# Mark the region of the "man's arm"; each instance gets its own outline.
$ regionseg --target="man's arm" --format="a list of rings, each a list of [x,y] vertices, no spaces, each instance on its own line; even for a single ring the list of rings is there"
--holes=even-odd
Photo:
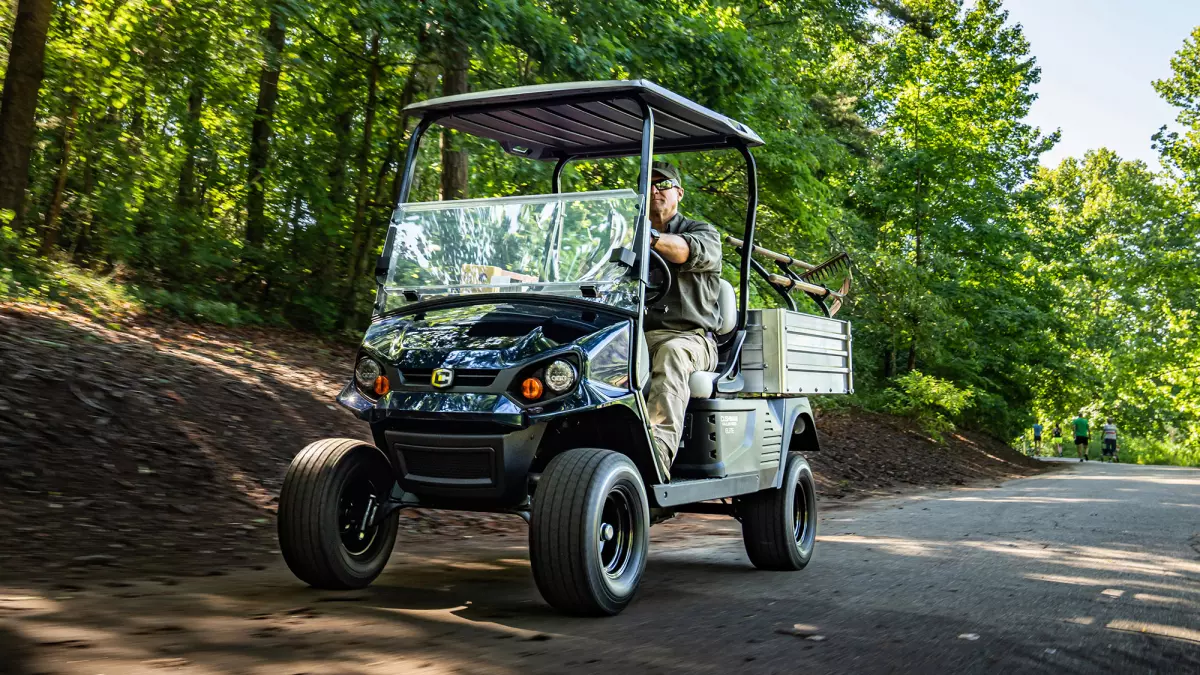
[[[689,229],[676,234],[662,234],[654,248],[668,261],[681,265],[681,271],[702,273],[709,272],[721,272],[721,240],[716,228],[707,223],[692,220]]]
[[[663,258],[669,262],[676,264],[682,264],[686,262],[690,255],[690,248],[686,239],[681,236],[675,234],[663,233],[653,247]]]

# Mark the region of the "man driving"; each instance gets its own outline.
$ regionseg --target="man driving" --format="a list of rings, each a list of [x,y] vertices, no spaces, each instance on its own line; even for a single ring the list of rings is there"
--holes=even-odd
[[[668,264],[675,279],[669,292],[656,304],[648,308],[645,324],[651,364],[651,378],[648,399],[649,418],[654,434],[656,460],[665,479],[669,480],[670,469],[678,449],[687,402],[690,396],[689,379],[692,372],[716,370],[717,354],[714,333],[721,323],[718,302],[721,264],[721,239],[714,225],[685,217],[677,210],[685,192],[678,168],[667,162],[653,162],[650,198],[651,246]]]

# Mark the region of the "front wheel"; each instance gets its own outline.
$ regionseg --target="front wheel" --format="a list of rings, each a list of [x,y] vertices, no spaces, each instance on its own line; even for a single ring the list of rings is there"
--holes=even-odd
[[[738,510],[742,518],[742,530],[745,549],[752,563],[760,569],[789,571],[802,569],[810,562],[815,546],[817,519],[816,491],[812,471],[804,457],[798,453],[789,453],[780,488],[763,490],[739,499]]]
[[[356,589],[366,587],[381,573],[389,558],[397,536],[398,520],[396,511],[380,522],[375,516],[383,502],[389,498],[394,480],[390,466],[378,448],[359,440],[336,438],[319,441],[306,446],[293,460],[286,474],[280,495],[277,522],[280,549],[287,565],[300,580],[320,589]]]
[[[582,615],[615,615],[624,609],[634,596],[646,564],[649,545],[649,509],[644,485],[638,470],[629,458],[610,450],[583,448],[564,452],[551,460],[539,480],[533,503],[530,532],[530,560],[535,582],[544,599],[559,611]]]

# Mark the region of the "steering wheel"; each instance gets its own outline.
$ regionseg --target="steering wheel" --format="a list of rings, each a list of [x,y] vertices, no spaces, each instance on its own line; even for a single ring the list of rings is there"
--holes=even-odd
[[[673,275],[667,263],[655,249],[648,249],[649,261],[648,282],[646,286],[645,305],[648,307],[656,304],[666,297],[672,287],[673,281]]]

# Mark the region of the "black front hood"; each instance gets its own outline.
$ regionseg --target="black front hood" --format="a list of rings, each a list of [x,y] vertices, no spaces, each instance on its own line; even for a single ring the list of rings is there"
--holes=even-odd
[[[472,306],[429,310],[413,315],[383,318],[372,324],[363,340],[363,347],[401,369],[430,369],[438,367],[484,369],[504,369],[522,363],[539,354],[572,342],[610,326],[620,320],[587,310],[520,304],[482,304]]]

